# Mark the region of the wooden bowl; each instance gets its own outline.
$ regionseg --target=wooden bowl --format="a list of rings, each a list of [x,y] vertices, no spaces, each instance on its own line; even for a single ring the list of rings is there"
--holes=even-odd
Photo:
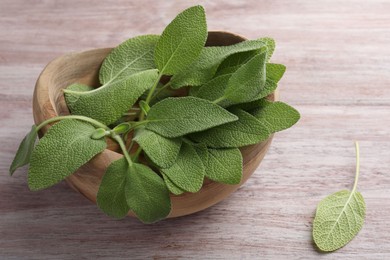
[[[37,125],[50,118],[60,115],[65,115],[70,114],[65,102],[62,90],[72,83],[81,83],[92,86],[99,87],[98,74],[102,61],[110,52],[113,48],[106,48],[104,49],[96,49],[79,53],[71,53],[57,58],[49,63],[38,78],[35,88],[33,100],[33,113],[35,122]],[[248,146],[241,149],[243,157],[243,177],[241,183],[237,185],[227,185],[211,181],[206,179],[203,186],[199,192],[195,193],[185,193],[179,196],[171,195],[172,209],[169,217],[176,217],[191,214],[205,209],[219,202],[228,196],[244,184],[257,168],[264,157],[272,141],[272,136],[267,140],[255,145]],[[96,198],[101,179],[106,169],[111,162],[122,157],[121,154],[115,151],[115,146],[109,146],[109,149],[98,155],[72,175],[65,179],[71,187],[82,194],[96,204]],[[208,39],[206,45],[213,46],[232,45],[246,39],[237,35],[225,32],[209,32]],[[46,126],[41,131],[40,136],[46,132],[50,126]],[[269,100],[276,100],[275,94],[268,96]],[[134,216],[133,212],[129,212],[129,216]]]

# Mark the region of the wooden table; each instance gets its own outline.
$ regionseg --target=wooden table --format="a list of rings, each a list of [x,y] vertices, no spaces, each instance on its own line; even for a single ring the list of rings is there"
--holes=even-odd
[[[32,124],[32,94],[36,78],[47,63],[54,58],[65,53],[116,45],[130,37],[147,33],[160,33],[170,20],[181,10],[195,3],[195,1],[78,1],[44,1],[0,0],[0,139],[0,259],[85,259],[89,258],[176,259],[390,259],[390,57],[390,3],[384,0],[272,1],[200,1],[207,9],[209,30],[226,30],[241,34],[251,39],[269,35],[277,40],[277,49],[272,61],[286,64],[288,69],[280,84],[281,99],[296,107],[302,114],[301,120],[294,128],[276,135],[270,151],[252,178],[227,200],[209,209],[191,216],[165,221],[152,225],[144,225],[134,219],[114,220],[107,217],[88,201],[73,191],[64,183],[40,192],[29,192],[26,183],[27,168],[20,169],[12,178],[8,176],[8,168],[20,141]],[[350,189],[353,183],[355,163],[354,140],[361,142],[361,176],[358,188],[365,198],[367,206],[366,223],[357,237],[347,246],[332,254],[320,254],[314,249],[311,236],[312,222],[317,203],[326,196],[341,189]]]

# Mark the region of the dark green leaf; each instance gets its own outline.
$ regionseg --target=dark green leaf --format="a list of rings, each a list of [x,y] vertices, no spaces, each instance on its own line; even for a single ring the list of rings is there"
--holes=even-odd
[[[9,170],[10,175],[12,176],[16,169],[25,165],[29,163],[30,161],[31,155],[34,148],[37,136],[37,129],[35,125],[33,125],[30,131],[24,138],[20,144]]]
[[[51,186],[59,182],[75,172],[80,167],[106,148],[106,143],[104,139],[95,140],[90,137],[95,132],[95,127],[88,123],[70,119],[61,121],[52,126],[36,146],[31,156],[28,178],[28,183],[31,190],[40,190]]]

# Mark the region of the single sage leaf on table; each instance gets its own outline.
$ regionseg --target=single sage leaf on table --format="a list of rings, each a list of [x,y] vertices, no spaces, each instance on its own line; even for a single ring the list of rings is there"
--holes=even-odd
[[[37,126],[33,125],[30,131],[24,138],[20,144],[12,163],[9,170],[10,175],[12,176],[16,169],[25,165],[29,163],[30,161],[31,155],[34,148],[37,137]]]
[[[287,129],[294,125],[300,119],[300,115],[298,111],[292,107],[282,102],[276,101],[278,102],[270,102],[270,104],[265,106],[266,107],[259,108],[251,112],[252,115],[265,125],[266,125],[270,132],[273,133]]]
[[[97,195],[97,204],[100,209],[108,215],[117,218],[122,218],[127,215],[130,208],[127,204],[125,193],[125,188],[127,176],[128,168],[128,163],[124,157],[111,163],[107,169],[102,179]]]
[[[142,164],[134,163],[128,168],[127,179],[125,189],[126,200],[130,208],[143,223],[153,223],[165,218],[169,215],[171,208],[170,194],[163,180],[160,176],[147,166]]]
[[[165,175],[178,187],[183,190],[190,192],[198,192],[202,186],[205,173],[205,169],[202,160],[193,146],[187,142],[183,142],[178,156],[176,161],[170,168],[161,169],[161,172]]]
[[[181,13],[166,27],[156,45],[155,52],[155,62],[161,74],[168,75],[172,75],[184,68],[197,59],[205,44],[207,37],[207,29],[205,13],[202,6],[195,6],[185,10]]]
[[[200,132],[189,135],[191,139],[197,142],[203,143],[209,147],[216,148],[229,148],[240,147],[258,143],[267,139],[270,134],[268,128],[256,118],[252,115],[242,110],[238,109],[234,109],[230,111],[238,117],[237,121],[225,124]]]
[[[216,126],[237,120],[238,117],[219,106],[214,104],[209,101],[194,97],[186,96],[188,97],[167,98],[157,103],[150,108],[147,118],[147,122],[146,129],[151,130],[163,136],[172,138],[181,136],[193,132],[201,131]]]
[[[359,174],[359,147],[357,142],[356,145],[356,159],[357,157],[355,182],[352,191],[345,190],[337,192],[323,199],[318,205],[313,225],[313,235],[314,241],[320,250],[328,252],[336,250],[344,246],[352,240],[362,228],[364,222],[366,205],[362,195],[356,191]]]
[[[116,81],[111,84],[107,84],[99,88],[89,91],[83,92],[66,89],[64,91],[67,104],[72,114],[90,117],[107,125],[116,122],[128,109],[132,107],[140,96],[148,89],[149,89],[156,80],[158,75],[157,70],[153,69],[133,74],[123,81]]]
[[[167,138],[160,135],[152,131],[145,129],[137,130],[136,134],[133,140],[139,144],[143,150],[154,163],[158,166],[162,168],[166,168],[172,165],[175,161],[179,153],[182,142],[181,138]]]
[[[86,163],[96,155],[102,152],[107,147],[104,138],[97,140],[90,138],[95,131],[95,127],[88,123],[77,120],[70,119],[61,121],[52,126],[36,146],[32,153],[30,163],[28,178],[28,185],[31,190],[40,190],[51,186],[61,181],[75,172],[78,168]]]
[[[158,35],[144,35],[129,39],[122,43],[111,51],[109,55],[104,60],[99,72],[99,79],[101,84],[103,85],[125,80],[134,73],[157,68],[154,62],[154,50],[159,37]]]
[[[222,61],[231,55],[236,53],[249,51],[264,48],[265,44],[259,40],[248,40],[233,45],[227,46],[204,47],[198,59],[182,70],[181,70],[171,78],[171,87],[175,89],[186,86],[199,86],[203,84],[212,79]]]

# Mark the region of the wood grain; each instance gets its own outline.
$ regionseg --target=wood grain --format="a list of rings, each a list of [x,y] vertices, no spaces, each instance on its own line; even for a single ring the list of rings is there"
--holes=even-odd
[[[0,259],[88,259],[92,258],[173,259],[390,259],[390,155],[390,78],[388,74],[390,63],[390,2],[383,0],[328,0],[266,1],[258,0],[236,1],[132,1],[124,0],[91,1],[43,1],[1,0],[0,5],[0,135],[2,142],[0,150]],[[32,96],[35,82],[40,72],[49,61],[62,54],[96,48],[112,47],[132,36],[147,33],[160,33],[166,24],[181,10],[196,3],[204,3],[207,12],[209,29],[235,32],[251,39],[272,35],[278,45],[272,61],[287,64],[288,70],[280,83],[281,99],[295,106],[302,113],[302,119],[294,128],[276,135],[268,153],[260,166],[246,184],[224,201],[200,213],[147,226],[133,219],[115,221],[105,216],[93,205],[63,183],[42,192],[29,192],[26,183],[26,169],[19,170],[12,179],[7,173],[9,165],[21,139],[33,123],[32,110]],[[311,226],[317,203],[329,193],[352,187],[354,172],[354,140],[359,140],[361,145],[361,176],[358,188],[366,199],[367,211],[366,223],[356,238],[347,246],[332,254],[320,254],[312,247]]]

